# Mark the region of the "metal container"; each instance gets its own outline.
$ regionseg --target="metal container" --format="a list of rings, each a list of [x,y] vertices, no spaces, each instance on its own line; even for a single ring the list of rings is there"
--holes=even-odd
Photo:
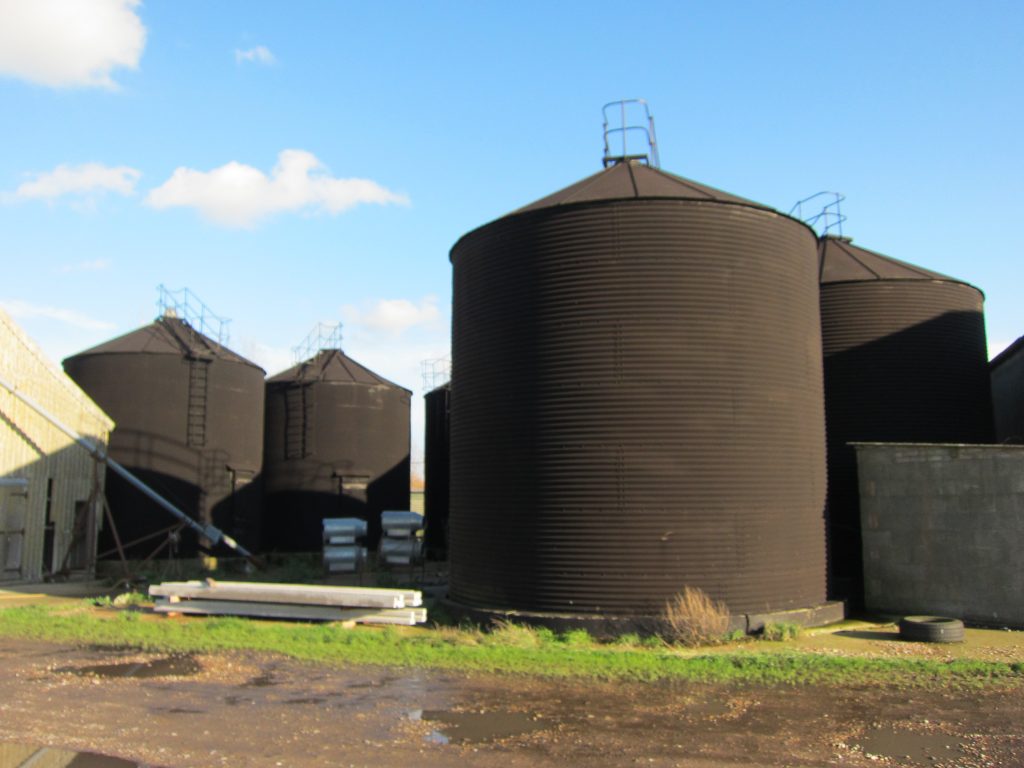
[[[323,520],[323,543],[328,544],[352,544],[366,536],[367,532],[367,526],[366,521],[358,518],[329,518]]]
[[[654,616],[685,586],[701,588],[736,614],[815,606],[825,599],[823,503],[825,491],[824,432],[815,236],[807,226],[774,210],[642,165],[624,162],[463,236],[450,252],[454,273],[451,415],[450,598],[466,607],[608,615]]]
[[[261,514],[261,495],[256,478],[262,463],[264,387],[262,369],[174,317],[160,317],[154,323],[64,360],[64,371],[117,423],[110,442],[110,455],[185,512],[228,533],[252,550],[258,545]],[[174,519],[112,472],[107,475],[107,496],[121,541],[126,544],[147,535],[158,534],[126,548],[129,557],[146,557],[167,535],[157,533],[175,523]],[[182,531],[176,553],[182,556],[195,556],[198,543],[192,530]],[[105,525],[99,547],[102,552],[114,547],[113,531]]]
[[[828,456],[828,491],[829,589],[832,597],[846,599],[856,604],[863,600],[863,571],[856,459],[851,442],[985,443],[994,438],[988,374],[982,291],[964,282],[853,245],[849,238],[826,237],[819,242],[821,305]]]
[[[273,551],[316,551],[321,547],[322,522],[325,518],[352,517],[368,521],[367,546],[375,547],[380,536],[380,513],[385,509],[409,507],[410,402],[411,392],[375,374],[336,349],[329,349],[267,380],[264,478],[266,516],[264,547]]]
[[[425,522],[424,539],[428,557],[441,561],[447,558],[448,544],[450,424],[449,419],[450,384],[445,384],[425,394],[425,496],[424,500]]]
[[[348,572],[353,572],[357,570],[367,561],[367,548],[352,544],[337,546],[333,545],[323,547],[323,560],[325,568],[329,573]]]
[[[408,565],[416,562],[420,559],[422,552],[422,541],[415,538],[395,538],[385,537],[380,540],[380,557],[383,562],[389,565]]]

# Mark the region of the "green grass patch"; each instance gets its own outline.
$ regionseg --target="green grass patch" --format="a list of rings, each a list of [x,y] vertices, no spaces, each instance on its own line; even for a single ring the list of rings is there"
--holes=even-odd
[[[151,651],[206,652],[237,650],[278,653],[298,659],[329,664],[366,664],[537,676],[646,681],[667,680],[763,684],[863,684],[918,687],[1018,684],[1024,681],[1024,664],[972,661],[941,662],[932,660],[840,657],[803,652],[764,653],[752,652],[681,652],[662,643],[649,646],[633,637],[617,643],[599,643],[580,630],[561,634],[509,624],[502,625],[489,632],[470,627],[436,627],[424,628],[360,627],[345,630],[341,625],[259,621],[230,617],[185,619],[151,616],[139,611],[96,607],[84,601],[75,606],[29,606],[0,609],[0,635],[64,643],[134,647]]]

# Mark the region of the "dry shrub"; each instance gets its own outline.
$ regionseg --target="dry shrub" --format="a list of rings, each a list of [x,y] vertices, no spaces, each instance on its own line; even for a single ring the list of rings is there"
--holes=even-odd
[[[667,601],[663,612],[664,632],[667,640],[689,647],[716,643],[721,641],[728,627],[729,617],[728,609],[724,603],[713,601],[702,589],[686,586],[684,590]]]

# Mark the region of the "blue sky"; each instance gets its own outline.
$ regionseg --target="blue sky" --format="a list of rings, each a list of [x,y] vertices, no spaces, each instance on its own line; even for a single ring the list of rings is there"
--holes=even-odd
[[[663,169],[783,209],[824,188],[845,193],[846,232],[862,246],[970,281],[986,292],[990,351],[996,352],[1024,332],[1021,205],[1024,56],[1024,4],[1017,2],[651,2],[635,6],[606,2],[235,2],[96,0],[0,0],[0,232],[0,303],[55,360],[152,321],[159,284],[190,288],[231,322],[231,347],[276,373],[316,321],[342,321],[345,352],[421,395],[420,361],[447,353],[451,297],[449,249],[463,233],[601,169],[601,105],[617,98],[644,97],[655,115]],[[422,440],[417,401],[413,441]]]

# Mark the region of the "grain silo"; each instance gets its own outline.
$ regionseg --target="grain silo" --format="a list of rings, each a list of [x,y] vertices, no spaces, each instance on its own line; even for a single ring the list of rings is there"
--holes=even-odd
[[[687,586],[698,587],[739,615],[815,606],[825,601],[825,453],[815,236],[807,225],[765,206],[677,177],[624,157],[601,172],[462,236],[450,252],[454,272],[451,416],[450,597],[454,604],[479,609],[637,617],[659,614],[667,600]]]
[[[144,327],[66,359],[63,369],[117,423],[110,441],[110,456],[194,519],[217,526],[251,549],[257,543],[261,501],[256,480],[262,461],[263,370],[197,330],[190,323],[169,314]],[[122,544],[142,540],[125,548],[129,557],[146,557],[168,538],[163,531],[176,524],[173,518],[118,476],[108,472],[107,496]],[[179,556],[195,556],[198,542],[192,530],[183,530],[175,549]],[[105,527],[100,547],[106,551],[114,547],[113,531]]]
[[[990,443],[993,436],[991,400],[988,375],[982,292],[969,284],[853,245],[849,238],[826,236],[819,241],[822,328],[828,453],[828,522],[830,595],[860,603],[863,594],[860,516],[855,454],[849,442]]]
[[[425,528],[424,535],[427,554],[433,559],[442,560],[447,558],[448,542],[450,425],[449,412],[451,383],[447,383],[433,389],[425,395]]]
[[[267,380],[264,478],[265,500],[265,548],[281,551],[313,551],[322,547],[322,519],[332,517],[358,517],[368,522],[367,544],[374,547],[380,535],[380,511],[408,509],[410,485],[410,410],[411,392],[385,379],[345,355],[340,349],[322,349],[309,359]]]

